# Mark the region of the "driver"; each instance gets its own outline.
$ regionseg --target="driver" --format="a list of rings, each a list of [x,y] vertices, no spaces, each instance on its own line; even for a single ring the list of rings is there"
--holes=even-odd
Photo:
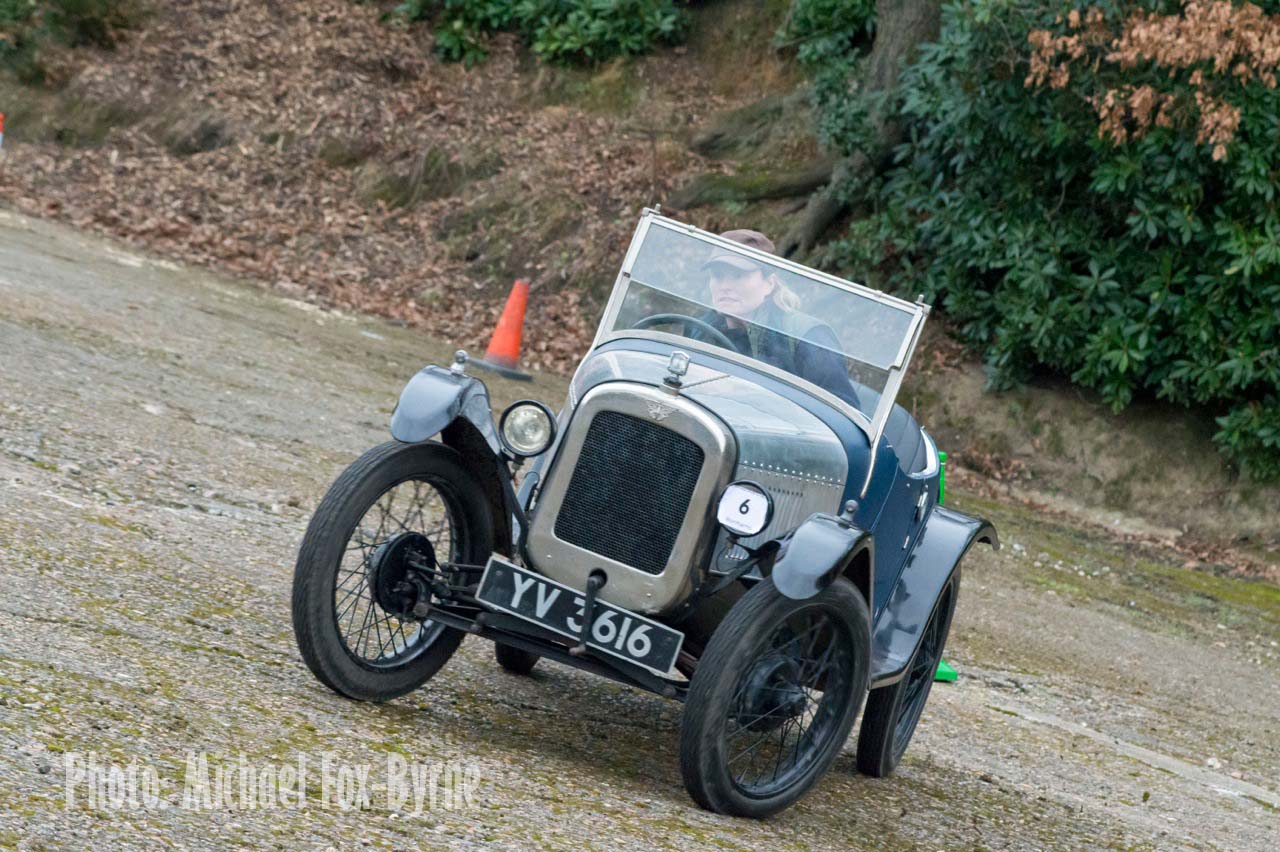
[[[735,252],[726,250],[717,252],[701,267],[709,275],[709,289],[714,310],[700,318],[729,338],[738,352],[765,362],[814,383],[857,407],[858,401],[839,351],[841,346],[833,329],[821,320],[799,311],[799,298],[766,266]],[[774,244],[757,230],[737,229],[721,233],[721,237],[773,254]]]

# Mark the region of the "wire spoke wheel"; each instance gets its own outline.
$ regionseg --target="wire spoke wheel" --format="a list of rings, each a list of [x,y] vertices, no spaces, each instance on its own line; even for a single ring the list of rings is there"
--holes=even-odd
[[[818,756],[841,712],[834,705],[848,688],[851,675],[852,637],[835,625],[830,617],[818,609],[795,614],[774,631],[767,641],[765,654],[741,677],[732,701],[724,733],[729,766],[735,786],[747,796],[766,797],[790,786]]]
[[[748,592],[721,622],[699,662],[687,697],[681,737],[681,764],[686,786],[698,804],[717,812],[750,817],[765,817],[790,805],[826,772],[847,738],[865,692],[869,668],[869,613],[861,593],[842,577],[813,597],[802,601],[786,598],[767,579]]]
[[[374,667],[397,666],[414,657],[441,635],[443,624],[415,619],[403,612],[387,611],[378,601],[374,591],[377,579],[384,584],[405,580],[407,565],[396,563],[388,546],[407,533],[417,533],[425,537],[437,557],[444,555],[446,561],[457,561],[454,515],[440,483],[422,479],[412,479],[395,484],[376,499],[356,525],[337,571],[334,587],[334,612],[337,629],[347,651],[361,663]]]
[[[922,713],[937,666],[942,653],[943,629],[942,618],[936,615],[929,622],[917,653],[912,661],[901,706],[895,724],[895,736],[896,756],[900,760]]]
[[[902,677],[897,683],[872,690],[864,714],[858,741],[857,764],[861,772],[876,777],[884,777],[891,773],[901,761],[917,727],[931,691],[937,666],[943,654],[957,602],[960,574],[958,567],[940,593],[934,609],[924,627],[920,641]]]
[[[361,700],[384,701],[417,688],[439,670],[462,642],[463,632],[412,615],[421,589],[443,563],[483,561],[493,549],[492,513],[483,490],[455,451],[441,444],[389,442],[367,451],[337,479],[313,515],[300,549],[294,578],[293,617],[295,635],[304,660],[318,679],[341,694]]]

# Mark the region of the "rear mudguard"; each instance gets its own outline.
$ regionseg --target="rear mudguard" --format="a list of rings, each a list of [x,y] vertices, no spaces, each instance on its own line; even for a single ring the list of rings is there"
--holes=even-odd
[[[415,443],[427,440],[439,434],[441,442],[457,450],[485,493],[493,515],[495,547],[503,554],[511,556],[514,548],[519,548],[526,524],[512,487],[511,473],[494,425],[489,395],[486,386],[477,378],[436,366],[427,366],[417,373],[404,388],[391,418],[390,428],[393,437],[402,442]],[[513,518],[516,532],[513,537]]]
[[[770,575],[776,588],[788,598],[802,600],[816,595],[838,576],[848,575],[863,594],[870,609],[874,547],[872,535],[867,531],[841,518],[816,512],[802,523],[783,541]]]
[[[915,651],[926,624],[945,585],[971,546],[977,541],[989,542],[998,551],[999,543],[995,528],[988,522],[941,506],[935,506],[916,545],[903,570],[889,600],[874,625],[871,676],[872,687],[886,686],[900,680]]]

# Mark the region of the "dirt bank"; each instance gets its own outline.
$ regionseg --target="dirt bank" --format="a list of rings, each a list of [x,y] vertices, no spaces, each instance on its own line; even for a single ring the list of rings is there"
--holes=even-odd
[[[243,275],[293,297],[382,314],[473,346],[482,345],[514,276],[530,278],[535,288],[526,356],[534,366],[564,369],[591,333],[577,306],[607,290],[639,209],[659,202],[692,169],[706,169],[684,140],[705,117],[778,85],[782,66],[764,49],[757,68],[744,73],[733,45],[766,45],[781,12],[738,1],[699,16],[692,47],[587,72],[539,66],[508,37],[496,38],[488,61],[473,69],[435,59],[426,25],[407,28],[383,19],[387,4],[356,4],[343,0],[297,4],[192,2],[155,5],[142,27],[111,53],[79,50],[65,57],[74,74],[60,91],[27,88],[0,74],[0,111],[7,113],[6,156],[0,159],[0,198],[24,211],[116,236],[163,255]],[[722,224],[727,210],[699,213],[699,224]]]

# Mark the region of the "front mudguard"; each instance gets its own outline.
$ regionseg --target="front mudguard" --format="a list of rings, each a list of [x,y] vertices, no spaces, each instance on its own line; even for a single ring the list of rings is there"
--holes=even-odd
[[[390,428],[393,438],[406,443],[418,443],[439,435],[441,442],[457,451],[485,494],[494,521],[494,540],[499,552],[512,557],[513,550],[522,551],[523,531],[528,528],[513,489],[511,471],[495,428],[487,386],[477,378],[436,366],[427,366],[417,373],[404,388],[391,418]]]
[[[998,536],[993,524],[941,506],[935,506],[915,547],[904,568],[887,604],[874,625],[871,679],[873,687],[889,685],[900,679],[913,656],[928,621],[943,589],[972,545],[977,541],[989,542],[995,550],[999,549]]]
[[[842,518],[815,512],[783,541],[770,576],[776,588],[787,597],[798,600],[810,598],[822,591],[838,576],[848,576],[861,591],[870,609],[873,584],[874,545],[871,533]]]
[[[493,420],[487,387],[479,379],[436,366],[426,366],[411,379],[403,390],[391,418],[390,426],[393,437],[403,442],[414,443],[426,440],[441,432],[461,416],[475,427],[496,457],[502,449]]]

